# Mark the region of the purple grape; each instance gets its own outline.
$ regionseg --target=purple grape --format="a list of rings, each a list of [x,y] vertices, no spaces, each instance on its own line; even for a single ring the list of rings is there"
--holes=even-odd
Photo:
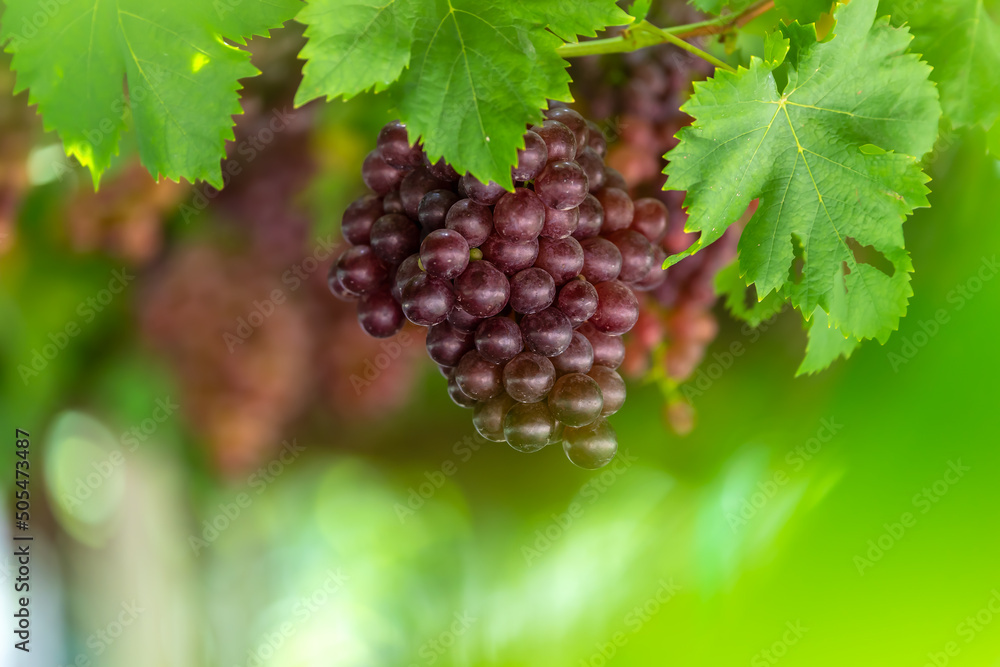
[[[449,164],[445,162],[443,158],[434,163],[430,163],[428,158],[425,157],[425,164],[432,175],[440,180],[453,183],[459,180],[460,176],[454,168]]]
[[[590,371],[594,362],[594,354],[593,349],[588,339],[578,331],[574,331],[571,343],[564,352],[550,359],[558,374],[575,373],[586,373]]]
[[[489,207],[477,203],[470,199],[463,199],[451,206],[445,219],[445,227],[458,232],[466,239],[470,247],[480,247],[493,230],[493,216]]]
[[[549,359],[541,355],[530,352],[522,352],[510,360],[504,367],[502,376],[505,390],[510,397],[516,401],[523,403],[533,403],[544,399],[554,384],[556,377],[555,369]]]
[[[491,263],[485,260],[478,260],[469,263],[468,267],[454,281],[458,304],[470,315],[483,318],[498,315],[506,305],[509,298],[509,283],[505,275]]]
[[[340,257],[337,262],[337,279],[346,291],[358,295],[374,290],[382,284],[388,277],[388,271],[386,267],[378,258],[368,245],[358,245],[347,249]]]
[[[598,305],[598,294],[594,286],[584,278],[576,280],[571,280],[560,289],[556,304],[569,320],[572,326],[576,327],[590,319],[596,312]]]
[[[669,212],[666,206],[658,199],[649,197],[634,200],[634,210],[631,228],[640,233],[652,243],[657,244],[662,240],[666,233],[669,217]]]
[[[615,187],[606,187],[595,194],[602,206],[604,213],[604,220],[601,230],[602,234],[609,234],[616,231],[627,229],[632,222],[634,211],[634,204],[626,191]]]
[[[565,210],[579,206],[589,193],[589,185],[586,174],[580,166],[574,162],[566,161],[549,162],[536,179],[534,183],[535,192],[545,205],[555,209]]]
[[[330,267],[327,278],[328,286],[332,294],[341,301],[354,301],[358,299],[358,296],[347,291],[337,277],[337,263],[335,262]]]
[[[587,238],[598,236],[603,225],[604,215],[603,208],[598,200],[593,195],[588,194],[584,201],[578,206],[579,214],[579,219],[577,228],[572,234],[573,237],[581,241]]]
[[[377,338],[386,338],[392,336],[400,330],[404,323],[404,317],[399,305],[394,299],[388,289],[380,289],[368,293],[362,296],[358,305],[358,317],[361,327],[371,336]]]
[[[501,186],[491,181],[487,184],[484,184],[470,174],[465,174],[460,180],[461,187],[465,192],[467,197],[480,204],[487,206],[494,206],[499,200],[507,191]]]
[[[377,219],[383,215],[383,204],[381,198],[374,195],[364,195],[351,203],[346,209],[342,218],[341,231],[345,239],[352,245],[369,245],[371,229]]]
[[[644,235],[631,229],[615,232],[607,237],[620,251],[622,258],[622,267],[618,279],[627,283],[633,283],[641,280],[647,276],[654,262],[654,252],[653,247]]]
[[[588,178],[589,192],[592,193],[599,191],[603,186],[605,181],[604,166],[602,159],[593,150],[588,147],[579,152],[576,158],[576,161],[586,174]]]
[[[394,191],[387,193],[383,199],[383,209],[386,214],[392,213],[405,215],[405,210],[398,190],[394,190]]]
[[[494,233],[489,236],[484,243],[480,246],[484,259],[491,262],[504,273],[510,275],[533,265],[537,256],[539,247],[537,239],[523,242],[516,242],[508,240]]]
[[[482,318],[474,316],[468,313],[458,304],[456,304],[446,319],[455,328],[460,331],[471,333],[475,331]]]
[[[612,167],[606,166],[604,170],[605,172],[605,188],[617,188],[624,191],[628,191],[628,187],[623,175],[618,171]]]
[[[616,279],[621,271],[622,259],[621,253],[612,242],[602,237],[596,237],[582,240],[581,245],[584,255],[584,262],[581,274],[589,281],[594,284]]]
[[[406,214],[413,220],[418,220],[419,206],[425,195],[433,190],[448,189],[448,184],[434,177],[426,167],[421,166],[406,175],[400,185],[399,193]]]
[[[407,281],[402,291],[401,305],[404,313],[411,322],[424,326],[431,326],[443,322],[455,303],[455,296],[451,286],[445,281],[425,273],[421,273]]]
[[[449,396],[456,405],[465,408],[473,408],[477,406],[479,402],[465,394],[465,393],[458,384],[455,375],[454,369],[448,377],[447,389]]]
[[[551,274],[540,268],[527,268],[513,275],[510,280],[510,305],[517,313],[528,314],[540,312],[551,305],[556,295],[556,286]]]
[[[469,246],[464,237],[456,231],[445,229],[439,229],[429,233],[420,245],[420,258],[422,266],[428,274],[447,280],[453,279],[462,273],[469,264]]]
[[[389,123],[380,130],[377,140],[377,148],[383,160],[388,164],[398,169],[403,169],[417,167],[423,163],[423,152],[419,144],[410,145],[406,126],[397,120]]]
[[[620,281],[610,281],[596,284],[595,288],[598,294],[598,307],[593,317],[589,320],[597,330],[610,335],[621,335],[630,330],[638,319],[639,307],[638,300],[630,288]]]
[[[534,403],[517,403],[508,410],[504,418],[504,438],[513,449],[524,453],[530,453],[538,451],[546,446],[552,437],[555,427],[555,421],[544,402]]]
[[[539,126],[534,126],[530,129],[542,138],[547,148],[547,156],[549,161],[574,160],[577,150],[576,138],[572,130],[562,123],[554,120],[546,120]]]
[[[478,404],[475,408],[473,415],[473,424],[477,431],[483,438],[495,442],[505,442],[503,428],[503,421],[507,412],[516,402],[505,393]]]
[[[503,391],[502,370],[499,365],[486,360],[475,350],[470,350],[461,359],[454,372],[454,378],[464,394],[478,401],[485,401],[498,395]]]
[[[513,320],[505,317],[492,317],[481,322],[476,331],[474,339],[475,347],[485,359],[494,363],[502,364],[510,360],[523,350],[523,343],[520,328]]]
[[[545,219],[543,227],[540,233],[540,237],[555,239],[565,238],[572,235],[576,230],[578,226],[580,217],[580,212],[579,207],[563,210],[550,208],[545,206]]]
[[[392,294],[398,303],[402,301],[402,291],[404,287],[409,280],[423,272],[419,265],[419,254],[412,254],[404,260],[399,266],[393,279]]]
[[[545,206],[534,192],[527,188],[516,188],[513,192],[504,194],[497,203],[493,211],[493,222],[496,232],[508,240],[518,242],[529,241],[536,238],[542,230],[545,220]]]
[[[551,307],[537,313],[526,315],[519,321],[526,348],[531,351],[546,357],[552,357],[562,353],[567,349],[572,339],[573,330],[570,321],[559,309]]]
[[[571,237],[559,239],[549,239],[543,238],[539,240],[539,251],[535,263],[535,267],[543,269],[551,275],[556,285],[561,285],[579,274],[584,265],[584,252],[579,241]]]
[[[376,148],[368,154],[362,163],[362,177],[365,184],[372,190],[381,196],[397,189],[406,172],[395,168],[384,161]]]
[[[373,226],[371,232],[371,247],[377,257],[389,266],[396,266],[419,249],[419,229],[406,215],[394,214],[388,214],[380,217]]]
[[[581,427],[592,423],[602,415],[603,405],[603,399],[602,392],[597,382],[587,375],[580,373],[571,373],[562,376],[556,381],[548,396],[548,406],[552,416],[569,427]]]
[[[585,336],[591,345],[594,357],[593,362],[594,366],[604,366],[615,370],[623,363],[625,355],[625,346],[621,337],[608,335],[600,332],[591,323],[587,322],[578,328],[577,332]]]
[[[429,357],[437,364],[450,367],[457,366],[463,355],[474,347],[473,336],[468,332],[464,332],[457,329],[446,321],[428,328],[426,346]]]
[[[422,198],[418,206],[417,218],[425,234],[445,227],[446,216],[450,209],[460,198],[451,190],[437,189],[429,192]]]
[[[517,181],[531,181],[540,173],[548,160],[548,149],[542,137],[536,133],[529,130],[524,134],[525,148],[518,151],[516,165],[512,170],[512,180]]]
[[[595,365],[587,375],[595,380],[601,390],[603,398],[603,405],[601,416],[606,417],[616,413],[624,404],[626,397],[626,386],[620,375],[614,370],[603,365]]]
[[[589,132],[587,145],[599,155],[603,159],[607,153],[607,143],[602,129],[595,123],[591,121],[587,121]]]
[[[638,282],[633,284],[634,289],[642,291],[647,291],[655,289],[664,283],[667,277],[667,271],[661,267],[666,258],[666,252],[658,245],[653,248],[653,261],[650,269],[646,276]]]
[[[599,419],[593,423],[587,426],[579,428],[566,428],[564,434],[563,449],[568,459],[576,466],[590,470],[601,468],[609,463],[616,455],[618,446],[616,434],[606,419]]]
[[[579,155],[586,145],[589,139],[589,129],[586,121],[583,116],[573,109],[566,107],[551,109],[545,113],[548,120],[559,122],[566,126],[574,135],[576,150],[575,155]],[[565,159],[572,159],[572,157]]]

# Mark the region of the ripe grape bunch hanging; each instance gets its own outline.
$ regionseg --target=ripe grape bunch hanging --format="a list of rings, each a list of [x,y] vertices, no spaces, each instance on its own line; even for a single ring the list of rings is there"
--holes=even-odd
[[[626,350],[621,338],[636,322],[640,306],[633,290],[649,289],[661,283],[665,274],[651,242],[660,238],[667,225],[667,210],[657,199],[630,200],[621,174],[605,166],[606,141],[599,128],[565,105],[552,104],[543,123],[527,130],[512,175],[514,191],[458,173],[443,161],[431,165],[419,144],[411,144],[405,125],[395,121],[385,126],[362,168],[364,182],[375,192],[353,202],[344,213],[341,232],[350,245],[331,268],[329,287],[340,299],[357,299],[358,318],[365,331],[378,339],[396,334],[407,320],[428,328],[426,350],[446,378],[450,397],[459,406],[473,409],[473,423],[482,437],[531,453],[551,444],[561,444],[569,460],[585,469],[605,466],[617,452],[616,434],[607,419],[625,403],[625,384],[617,372]]]

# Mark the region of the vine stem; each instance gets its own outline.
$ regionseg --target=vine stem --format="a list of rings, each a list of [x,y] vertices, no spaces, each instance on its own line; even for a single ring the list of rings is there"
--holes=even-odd
[[[731,66],[688,42],[683,38],[721,34],[743,25],[773,8],[775,0],[762,0],[735,14],[731,14],[700,22],[664,28],[658,27],[644,20],[627,28],[618,36],[575,43],[564,44],[556,50],[559,55],[566,58],[590,55],[628,52],[663,43],[671,43],[727,71],[735,71]]]

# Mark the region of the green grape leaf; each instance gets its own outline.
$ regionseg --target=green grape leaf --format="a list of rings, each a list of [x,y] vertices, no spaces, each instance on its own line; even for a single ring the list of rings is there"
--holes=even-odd
[[[716,292],[723,298],[726,307],[732,315],[746,322],[754,328],[783,310],[785,303],[779,292],[771,292],[759,300],[754,299],[748,304],[749,287],[740,274],[738,262],[734,261],[716,274],[714,284]]]
[[[775,68],[783,62],[789,52],[791,43],[790,39],[783,36],[780,31],[775,31],[767,34],[765,38],[764,59],[765,64],[770,68]]]
[[[409,63],[412,43],[412,23],[424,4],[423,0],[350,0],[346,2],[310,0],[296,18],[306,25],[305,35],[307,42],[299,55],[306,61],[303,70],[303,79],[296,94],[295,104],[300,105],[312,99],[326,95],[330,99],[341,95],[345,100],[369,89],[382,90],[396,80]]]
[[[817,373],[827,368],[832,362],[841,357],[849,358],[860,342],[857,338],[846,337],[837,329],[831,323],[828,315],[820,308],[816,308],[808,324],[808,341],[804,358],[796,372],[796,376]]]
[[[598,31],[610,26],[626,25],[635,20],[633,16],[623,10],[612,0],[578,0],[568,7],[563,0],[535,0],[531,2],[520,2],[513,0],[508,4],[513,14],[529,23],[542,28],[546,27],[566,42],[577,42],[577,36],[595,37]]]
[[[688,0],[690,5],[703,12],[720,15],[725,8],[734,13],[742,11],[753,4],[757,0]]]
[[[800,23],[812,23],[819,19],[822,14],[830,12],[836,0],[775,0],[775,6],[781,15],[790,20],[796,20]]]
[[[759,197],[759,207],[742,234],[739,246],[740,270],[761,296],[778,289],[803,313],[813,313],[817,307],[830,314],[831,324],[852,337],[886,339],[905,312],[909,295],[910,258],[904,248],[902,223],[915,207],[928,206],[926,178],[917,159],[933,148],[940,111],[936,89],[928,79],[930,68],[906,50],[910,40],[907,30],[892,27],[885,18],[876,20],[876,0],[855,0],[838,8],[835,38],[817,43],[801,42],[793,63],[789,57],[778,69],[788,84],[779,92],[772,68],[755,57],[748,68],[732,73],[717,70],[714,78],[700,84],[683,109],[696,120],[680,132],[678,146],[668,154],[667,189],[687,190],[688,229],[702,234],[690,249],[668,259],[667,266],[711,243]]]
[[[89,168],[96,186],[118,150],[119,140],[131,113],[142,163],[152,174],[173,179],[205,180],[219,187],[223,184],[221,161],[226,141],[232,139],[233,114],[240,114],[238,79],[257,75],[247,52],[227,44],[223,38],[241,43],[253,34],[262,34],[292,17],[300,4],[291,0],[242,3],[235,0],[220,0],[215,3],[187,0],[164,3],[135,0],[104,2],[97,0],[8,0],[0,39],[9,40],[5,50],[13,54],[12,67],[17,73],[17,92],[30,88],[29,103],[37,104],[47,130],[57,130],[67,152]]]
[[[634,0],[628,10],[629,15],[633,17],[635,20],[640,21],[645,19],[652,7],[652,0]]]
[[[1000,115],[1000,96],[997,89],[997,77],[1000,70],[1000,27],[986,9],[982,0],[884,0],[880,7],[890,15],[894,24],[909,23],[915,36],[913,50],[921,54],[935,68],[930,77],[939,85],[944,113],[955,127],[978,126],[988,129]]]

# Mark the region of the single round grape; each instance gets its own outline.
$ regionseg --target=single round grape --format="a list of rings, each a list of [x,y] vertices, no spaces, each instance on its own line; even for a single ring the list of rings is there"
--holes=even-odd
[[[428,192],[421,200],[418,206],[417,219],[425,234],[445,227],[446,216],[450,209],[459,199],[458,195],[448,189],[436,189]]]
[[[505,363],[522,351],[523,345],[520,328],[514,321],[508,318],[499,316],[487,319],[480,323],[476,330],[474,339],[475,347],[486,360],[500,364]]]
[[[604,366],[615,370],[623,363],[625,355],[625,346],[621,336],[611,336],[600,332],[591,323],[587,322],[578,327],[577,331],[586,337],[591,344],[594,358],[593,362],[594,366]]]
[[[388,271],[386,267],[378,258],[368,245],[359,245],[348,248],[340,257],[337,262],[337,279],[346,291],[358,295],[374,290],[388,278]]]
[[[579,241],[571,237],[559,239],[549,239],[543,238],[539,240],[539,251],[535,263],[535,267],[543,269],[551,275],[556,285],[560,285],[580,274],[584,264],[584,252]]]
[[[582,240],[598,236],[603,225],[604,215],[603,208],[598,200],[592,194],[588,194],[582,203],[578,206],[579,214],[579,218],[577,227],[572,234],[575,239]]]
[[[392,294],[398,303],[402,301],[402,291],[408,280],[423,272],[419,265],[419,254],[415,253],[404,259],[397,269],[393,279]]]
[[[654,252],[653,247],[646,237],[630,228],[622,231],[615,232],[607,237],[620,251],[622,258],[622,265],[618,280],[628,283],[638,282],[647,276],[654,260]]]
[[[579,467],[590,470],[601,468],[609,463],[616,455],[618,446],[616,434],[606,419],[600,419],[589,425],[579,428],[567,427],[564,433],[563,450],[570,462]]]
[[[548,407],[555,418],[569,427],[580,427],[591,423],[601,416],[603,408],[603,396],[600,388],[594,379],[582,373],[571,373],[562,376],[557,380],[548,396]]]
[[[341,231],[346,241],[352,245],[367,245],[370,241],[370,232],[376,220],[383,215],[383,204],[381,198],[374,195],[365,195],[353,201],[345,210],[342,218]]]
[[[655,198],[647,197],[634,200],[634,210],[631,228],[640,233],[652,243],[657,245],[666,233],[670,213],[664,203]]]
[[[386,194],[383,200],[383,209],[386,214],[392,213],[405,214],[405,207],[404,207],[398,190],[394,190]]]
[[[456,231],[445,229],[439,229],[429,233],[420,245],[420,259],[424,269],[429,274],[447,280],[453,279],[462,273],[469,264],[469,246],[464,237]]]
[[[362,177],[365,184],[373,191],[380,195],[385,195],[390,192],[397,189],[406,172],[389,165],[382,157],[376,148],[368,154],[362,163]]]
[[[553,239],[558,239],[565,238],[572,235],[576,230],[578,226],[580,217],[580,212],[579,207],[563,210],[550,208],[545,206],[545,219],[543,227],[540,233],[541,237]]]
[[[479,401],[485,401],[500,394],[503,389],[501,366],[486,360],[475,350],[471,350],[464,355],[455,369],[454,377],[458,385],[467,396]]]
[[[389,266],[398,266],[408,257],[418,251],[420,242],[419,238],[420,234],[419,229],[407,216],[398,214],[388,214],[380,217],[373,226],[371,232],[371,247],[377,257]]]
[[[384,338],[391,337],[401,329],[404,323],[403,313],[399,305],[395,300],[388,289],[380,289],[368,293],[362,296],[358,305],[358,319],[361,326],[369,335],[375,338]]]
[[[521,319],[520,325],[526,348],[531,351],[547,357],[553,357],[565,351],[571,342],[573,330],[570,321],[559,309],[551,307],[537,313],[526,315]]]
[[[588,147],[577,153],[576,161],[583,170],[587,174],[590,193],[594,193],[600,190],[604,186],[605,178],[603,161],[593,150]]]
[[[425,156],[425,163],[431,173],[440,180],[452,183],[458,181],[460,176],[455,169],[442,158],[432,164]]]
[[[466,239],[470,247],[480,247],[493,230],[493,216],[489,207],[477,203],[470,199],[462,199],[457,202],[448,210],[445,220],[445,227],[458,232]]]
[[[431,326],[443,322],[455,303],[455,296],[451,286],[445,281],[425,273],[420,273],[408,281],[402,291],[401,305],[405,316],[413,323],[423,326]]]
[[[406,126],[398,120],[394,120],[382,128],[377,139],[377,148],[383,160],[388,164],[398,169],[403,169],[421,166],[423,160],[423,152],[421,146],[417,144],[410,146]]]
[[[470,315],[483,318],[497,315],[506,305],[509,298],[509,283],[505,275],[491,263],[485,260],[478,260],[469,263],[468,267],[454,281],[458,304]]]
[[[610,281],[596,284],[595,288],[598,294],[598,306],[596,312],[589,320],[600,332],[612,335],[622,335],[630,330],[638,318],[639,308],[638,299],[629,287],[620,281]]]
[[[568,281],[560,290],[557,300],[556,305],[570,321],[571,325],[575,327],[590,319],[596,311],[598,306],[598,294],[594,286],[584,278]]]
[[[479,402],[465,394],[457,382],[455,371],[452,371],[448,378],[447,389],[449,396],[456,405],[465,408],[473,408],[477,406]]]
[[[575,373],[586,373],[591,370],[594,360],[594,352],[589,340],[578,331],[574,331],[571,343],[564,352],[550,359],[558,374]]]
[[[538,239],[522,242],[516,242],[508,240],[493,232],[480,247],[484,259],[491,262],[504,273],[510,275],[533,265],[538,253]]]
[[[330,267],[327,278],[328,286],[332,294],[341,301],[353,301],[357,300],[358,296],[348,291],[339,280],[337,276],[337,263],[335,262]]]
[[[664,283],[667,277],[667,270],[662,268],[663,263],[666,258],[666,252],[658,245],[653,248],[653,260],[649,271],[643,279],[633,284],[634,289],[642,291],[647,291],[655,289]]]
[[[433,190],[447,189],[449,184],[434,177],[426,167],[421,166],[406,175],[400,185],[399,191],[405,214],[414,220],[418,220],[419,206],[425,195]]]
[[[551,121],[556,121],[562,123],[573,132],[575,141],[576,149],[575,155],[579,155],[582,150],[586,147],[589,139],[589,130],[586,119],[579,112],[567,107],[558,107],[546,111],[546,117]]]
[[[595,194],[604,211],[604,220],[601,230],[602,234],[609,234],[616,231],[627,229],[632,222],[634,211],[634,205],[626,190],[615,187],[606,187]]]
[[[576,139],[573,131],[561,122],[553,120],[546,120],[540,125],[534,126],[530,129],[542,138],[547,148],[548,161],[573,160],[577,151]]]
[[[441,365],[437,365],[439,372],[445,379],[449,379],[453,373],[455,367]]]
[[[524,134],[525,148],[518,151],[516,165],[512,170],[512,180],[517,181],[531,181],[539,174],[549,159],[547,146],[541,136],[530,130]]]
[[[620,375],[614,370],[605,366],[595,364],[588,374],[597,383],[601,390],[603,398],[603,405],[601,416],[607,417],[617,412],[624,404],[626,397],[626,386]]]
[[[582,240],[581,245],[584,256],[584,264],[580,273],[591,283],[600,283],[616,279],[621,271],[622,259],[621,253],[612,242],[602,237],[595,237]]]
[[[457,302],[447,317],[447,321],[454,327],[460,331],[471,333],[475,331],[482,318],[474,316],[465,311]]]
[[[624,191],[628,190],[627,182],[622,174],[617,170],[609,166],[605,166],[605,187],[617,188]]]
[[[592,121],[587,121],[589,132],[587,145],[599,155],[603,159],[607,153],[607,143],[602,128]]]
[[[555,161],[548,163],[536,179],[534,183],[535,192],[545,205],[555,209],[565,210],[579,206],[589,193],[589,185],[587,175],[579,165],[570,161]]]
[[[497,203],[493,211],[493,222],[496,232],[506,239],[517,242],[529,241],[538,237],[543,227],[545,220],[545,206],[534,192],[527,188],[516,188],[513,192],[504,194]]]
[[[430,358],[437,364],[450,367],[456,367],[464,354],[474,348],[473,336],[469,333],[459,330],[449,323],[445,321],[428,328],[426,340],[426,349]]]
[[[503,421],[507,412],[516,402],[504,393],[480,403],[474,409],[472,421],[475,428],[482,437],[493,442],[505,442],[503,427]]]
[[[494,206],[506,192],[503,187],[491,181],[487,184],[484,184],[470,174],[466,174],[460,178],[461,187],[465,192],[467,197],[480,204],[487,206]]]
[[[543,269],[534,267],[522,270],[512,276],[510,280],[510,305],[517,313],[528,314],[537,313],[551,305],[556,295],[556,285],[551,275]]]
[[[538,451],[547,445],[555,429],[555,422],[548,408],[543,401],[534,403],[517,403],[508,410],[504,418],[504,438],[513,449],[524,453],[530,453]]]
[[[554,423],[554,428],[546,444],[546,446],[557,444],[561,444],[564,438],[565,426],[562,422],[555,420]]]
[[[519,402],[526,403],[532,403],[543,399],[548,393],[554,384],[556,377],[554,366],[549,359],[541,355],[527,351],[520,353],[514,357],[504,366],[502,378],[505,390],[510,397]]]

